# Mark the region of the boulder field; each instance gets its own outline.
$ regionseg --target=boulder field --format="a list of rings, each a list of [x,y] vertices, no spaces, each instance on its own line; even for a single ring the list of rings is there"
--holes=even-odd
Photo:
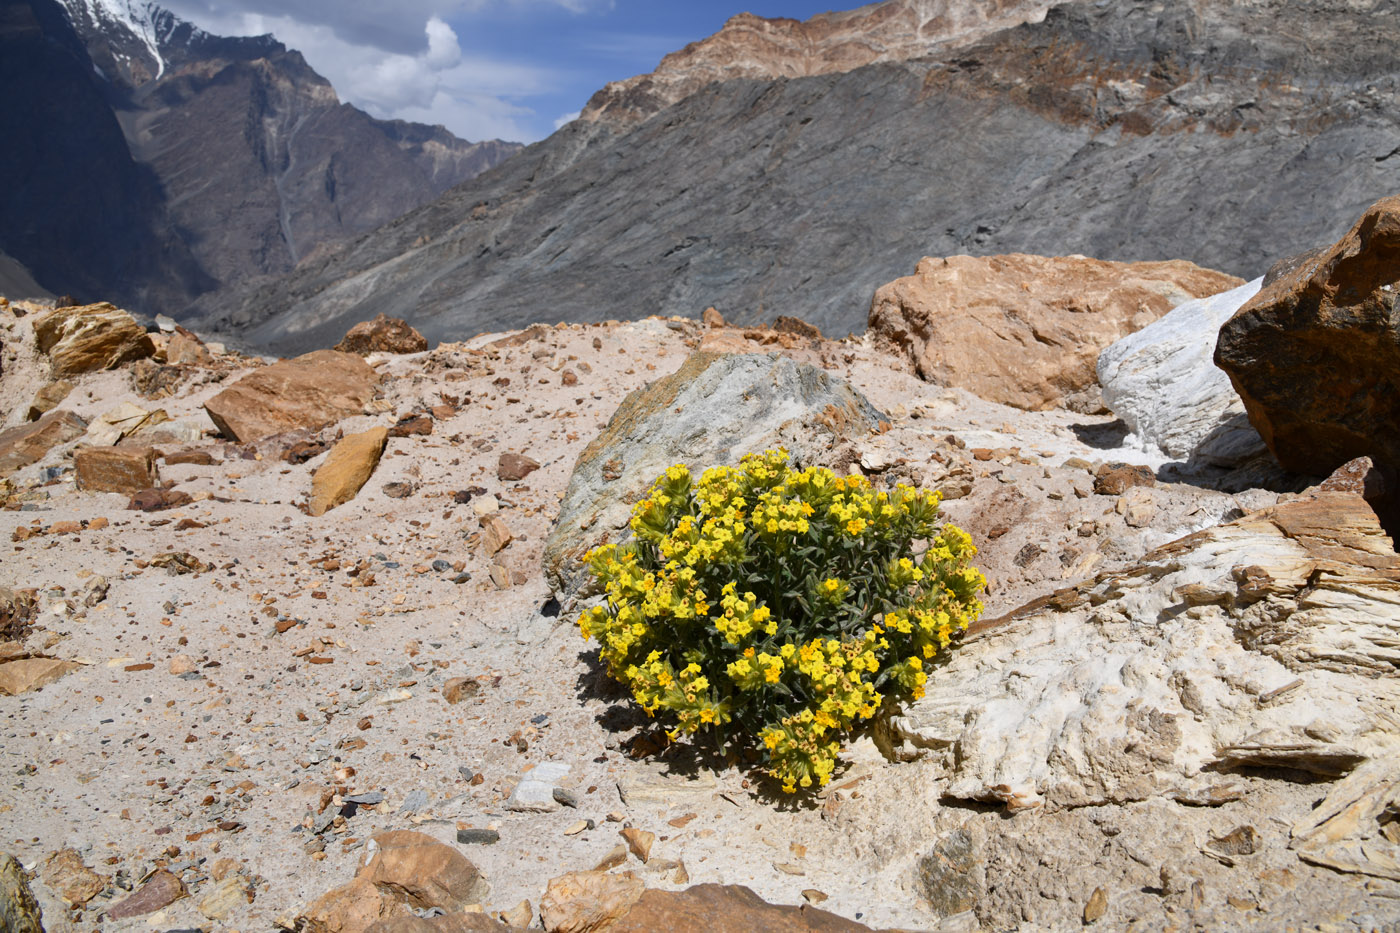
[[[532,327],[424,349],[395,324],[392,352],[367,346],[278,362],[245,355],[172,329],[152,335],[148,357],[57,377],[35,325],[49,308],[2,304],[0,580],[0,916],[19,929],[109,929],[278,929],[336,933],[704,929],[728,930],[1275,929],[1292,922],[1361,932],[1400,917],[1400,843],[1395,820],[1400,752],[1400,558],[1376,510],[1390,489],[1383,448],[1327,471],[1237,473],[1229,485],[1189,456],[1221,418],[1162,410],[1138,407],[1131,426],[1089,399],[1099,386],[1075,359],[1080,400],[1012,407],[1013,382],[959,385],[959,369],[919,364],[877,332],[832,341],[802,322],[731,328],[720,316]],[[990,584],[983,618],[931,668],[924,698],[886,711],[846,743],[836,778],[817,794],[782,798],[755,769],[667,736],[608,682],[573,622],[590,600],[575,561],[589,545],[626,536],[625,514],[652,475],[676,460],[703,467],[778,443],[803,463],[944,490],[944,516],[969,531]],[[1221,297],[1190,288],[1143,311],[1180,349],[1117,353],[1119,373],[1210,355],[1210,327],[1192,345],[1171,315],[1250,311],[1237,280],[1220,279]],[[1243,410],[1216,381],[1210,403],[1231,418]],[[1047,297],[1034,278],[995,286]],[[1102,365],[1108,404],[1130,409]],[[1094,333],[1098,305],[1072,312]],[[1170,380],[1140,378],[1161,399]]]

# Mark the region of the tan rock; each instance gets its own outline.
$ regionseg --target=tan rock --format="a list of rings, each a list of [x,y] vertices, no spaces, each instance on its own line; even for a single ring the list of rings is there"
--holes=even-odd
[[[256,370],[205,402],[205,410],[223,434],[242,444],[271,435],[301,428],[317,429],[351,415],[363,413],[381,378],[360,357],[331,350],[320,350]]]
[[[87,430],[87,423],[70,411],[59,410],[50,412],[33,423],[0,432],[0,477],[6,476],[43,458],[51,448],[81,436]]]
[[[168,414],[162,409],[149,411],[131,403],[124,403],[98,416],[89,426],[84,442],[97,446],[110,446],[146,427],[160,424],[168,420]]]
[[[221,921],[232,911],[250,901],[242,877],[235,875],[230,875],[219,881],[200,898],[198,908],[203,915],[212,920]]]
[[[427,920],[411,914],[375,922],[364,933],[516,933],[524,928],[507,926],[483,913],[466,912],[446,915],[437,915]]]
[[[595,872],[572,872],[551,880],[540,904],[540,919],[547,933],[591,933],[596,930],[612,929],[611,924],[625,916],[646,890],[643,882],[630,872],[615,874]]]
[[[761,930],[765,933],[857,933],[871,930],[867,926],[808,905],[799,906],[775,905],[765,902],[747,887],[735,885],[702,884],[677,892],[647,890],[623,917],[607,928],[608,933],[650,933],[661,930],[704,930],[708,933],[748,933]]]
[[[408,915],[407,908],[399,901],[383,892],[373,883],[364,878],[357,877],[347,884],[321,895],[298,919],[298,928],[305,933],[363,933],[382,921]]]
[[[1157,319],[1185,300],[1207,296],[1242,285],[1242,280],[1181,261],[1124,264],[1079,257],[1047,257],[1015,254],[980,258],[961,256],[922,259],[913,275],[880,287],[873,300],[867,325],[878,346],[909,359],[920,378],[936,384],[964,388],[986,399],[1028,410],[1049,409],[1066,396],[1096,384],[1095,364],[1100,350]]]
[[[633,827],[629,827],[620,831],[620,835],[624,838],[630,851],[641,861],[645,863],[649,860],[651,848],[657,836],[652,832]]]
[[[443,697],[449,705],[455,705],[469,698],[476,696],[480,689],[480,685],[475,679],[466,677],[458,677],[447,680],[442,687],[442,693]]]
[[[26,421],[35,421],[56,407],[70,394],[73,388],[73,384],[65,380],[57,380],[46,385],[37,392],[26,415]]]
[[[90,869],[84,862],[80,854],[70,847],[50,854],[46,860],[40,873],[41,880],[70,907],[82,907],[106,888],[109,880]]]
[[[83,447],[74,452],[74,459],[77,487],[82,490],[112,492],[130,495],[159,485],[159,471],[156,464],[156,453],[153,448]]]
[[[108,303],[54,309],[36,318],[33,323],[38,350],[48,355],[54,376],[60,377],[114,368],[123,363],[150,357],[155,352],[155,345],[144,329],[130,315]]]
[[[196,663],[194,658],[186,654],[180,654],[171,658],[169,665],[169,672],[173,675],[181,675],[193,672],[196,668]]]
[[[15,696],[54,683],[66,674],[80,667],[76,662],[51,658],[28,658],[0,664],[0,695]]]
[[[706,327],[713,328],[724,327],[726,322],[721,312],[713,306],[706,308],[702,314],[702,322]]]
[[[211,355],[197,335],[177,325],[176,330],[169,338],[166,348],[166,360],[169,365],[206,365],[212,360]]]
[[[493,515],[482,519],[483,532],[482,539],[482,546],[488,555],[493,555],[503,549],[512,541],[513,537],[511,530],[504,520]]]
[[[345,337],[336,345],[335,350],[365,356],[374,352],[401,354],[422,352],[428,350],[428,341],[418,331],[402,319],[391,318],[381,312],[374,320],[356,324],[347,332]]]
[[[347,436],[336,443],[322,465],[314,475],[309,510],[311,515],[318,516],[339,505],[351,500],[374,472],[386,446],[388,435],[387,429],[380,427],[363,433]]]
[[[12,856],[0,852],[0,929],[12,933],[44,933],[41,909],[29,886],[28,880],[21,866]]]
[[[480,902],[487,892],[486,884],[476,866],[458,851],[422,833],[408,830],[395,830],[374,835],[373,842],[377,849],[369,862],[357,874],[357,879],[367,881],[411,906],[420,909],[440,908],[449,913],[459,911],[466,905]]]

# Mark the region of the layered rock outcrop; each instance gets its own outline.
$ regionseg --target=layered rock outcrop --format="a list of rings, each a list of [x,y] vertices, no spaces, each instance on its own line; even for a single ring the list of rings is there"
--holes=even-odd
[[[1095,363],[1101,349],[1154,321],[1179,304],[1239,286],[1238,278],[1180,261],[1124,264],[1079,257],[1048,257],[1014,254],[981,258],[962,256],[922,259],[914,274],[879,288],[871,304],[867,327],[877,343],[896,355],[907,357],[920,377],[935,384],[965,388],[986,399],[1028,410],[1043,410],[1095,384]]]
[[[55,378],[114,368],[120,364],[150,357],[155,351],[155,345],[143,327],[127,313],[103,301],[94,305],[57,308],[36,318],[33,323],[37,349],[48,356]]]
[[[1099,354],[1096,368],[1105,404],[1126,423],[1142,445],[1169,457],[1232,466],[1264,450],[1263,440],[1249,422],[1244,406],[1225,372],[1213,363],[1215,340],[1222,325],[1261,289],[1262,278],[1239,287],[1181,305],[1157,321],[1107,347]]]
[[[1399,702],[1400,560],[1369,505],[1353,493],[1319,492],[1189,536],[1149,553],[1140,563],[1043,598],[1001,619],[985,622],[929,681],[927,696],[888,722],[887,740],[900,754],[929,754],[946,765],[951,797],[1006,802],[1010,807],[1077,806],[1166,796],[1189,800],[1209,796],[1225,772],[1248,767],[1284,767],[1332,778],[1400,749],[1390,717]]]
[[[1400,467],[1400,196],[1386,198],[1369,207],[1348,233],[1329,249],[1308,257],[1272,281],[1221,327],[1214,360],[1229,376],[1253,424],[1283,467],[1306,474],[1322,475],[1354,457],[1369,456],[1384,468]]]

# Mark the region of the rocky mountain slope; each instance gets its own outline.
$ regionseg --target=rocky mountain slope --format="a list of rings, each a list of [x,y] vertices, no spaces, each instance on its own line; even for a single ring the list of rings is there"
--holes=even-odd
[[[447,339],[535,320],[633,319],[653,313],[695,315],[710,304],[741,323],[794,314],[838,334],[861,328],[875,287],[912,271],[919,258],[964,253],[1078,253],[1118,260],[1181,258],[1252,279],[1276,259],[1337,236],[1364,205],[1400,186],[1398,72],[1392,51],[1400,40],[1400,13],[1394,0],[1171,4],[1074,1],[1048,8],[1007,4],[984,16],[959,3],[924,21],[939,5],[888,3],[800,25],[737,19],[717,37],[669,58],[656,74],[606,90],[582,119],[495,170],[237,302],[209,303],[200,309],[205,323],[263,346],[292,349],[329,345],[352,323],[382,313],[409,319],[431,339]]]
[[[208,292],[289,271],[302,259],[333,242],[370,230],[507,158],[520,146],[498,141],[466,143],[439,127],[375,119],[337,98],[333,88],[296,53],[270,37],[228,38],[209,35],[153,3],[132,0],[69,0],[62,12],[46,0],[33,0],[48,24],[45,37],[63,32],[73,56],[92,59],[76,63],[109,106],[106,124],[119,123],[125,158],[136,161],[149,189],[141,195],[143,209],[163,215],[204,274],[189,292]],[[35,212],[23,215],[25,224],[0,229],[0,242],[53,290],[123,298],[150,312],[181,313],[193,295],[136,302],[133,287],[162,271],[66,279],[47,257],[50,218]],[[53,188],[82,184],[65,165],[40,161],[36,168]],[[49,113],[48,108],[15,125],[15,133],[33,135]],[[107,242],[91,235],[68,246],[86,256]],[[117,138],[86,143],[100,157],[116,152]],[[61,19],[65,11],[80,45],[76,48]]]

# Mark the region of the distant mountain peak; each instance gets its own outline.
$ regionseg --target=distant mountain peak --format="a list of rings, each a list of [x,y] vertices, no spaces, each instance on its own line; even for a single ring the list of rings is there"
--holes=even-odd
[[[878,62],[911,60],[933,54],[943,44],[969,41],[985,34],[1042,19],[1055,0],[886,0],[847,11],[823,13],[804,21],[786,18],[769,19],[744,12],[730,18],[719,32],[665,56],[653,72],[609,84],[593,96],[581,115],[583,119],[633,122],[671,106],[710,83],[743,78],[766,80],[848,72]]]
[[[175,16],[149,0],[62,0],[77,33],[82,37],[97,32],[103,33],[113,45],[113,54],[125,68],[127,74],[139,74],[143,71],[149,71],[149,81],[164,75],[166,63],[162,51],[162,30],[166,34],[180,22]]]

